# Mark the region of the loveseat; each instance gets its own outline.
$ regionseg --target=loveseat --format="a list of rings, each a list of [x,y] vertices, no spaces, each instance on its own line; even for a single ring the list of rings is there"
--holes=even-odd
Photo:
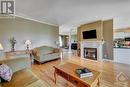
[[[39,61],[37,62],[41,63],[48,61],[53,60],[60,58],[60,53],[61,53],[60,49],[47,46],[43,46],[35,48],[32,50],[32,54],[34,58],[34,60]]]
[[[2,64],[3,63],[7,65],[12,69],[13,73],[13,75],[11,81],[8,82],[4,81],[6,82],[1,82],[0,85],[0,87],[51,87],[46,83],[44,82],[39,79],[38,78],[35,74],[32,73],[31,68],[30,58],[26,57],[20,57],[16,58],[12,58],[6,59],[8,58],[0,59],[0,63]]]

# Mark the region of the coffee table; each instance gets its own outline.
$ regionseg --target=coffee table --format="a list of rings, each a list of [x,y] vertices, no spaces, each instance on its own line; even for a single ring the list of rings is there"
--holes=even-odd
[[[54,66],[55,72],[54,70],[55,84],[57,80],[57,75],[61,76],[62,77],[73,84],[77,87],[93,87],[98,86],[99,87],[100,86],[99,82],[101,74],[102,73],[94,70],[89,69],[92,71],[93,75],[92,77],[80,78],[78,76],[75,72],[76,69],[81,68],[85,68],[85,67],[71,63],[67,62],[69,63],[66,63],[62,65],[58,66]]]

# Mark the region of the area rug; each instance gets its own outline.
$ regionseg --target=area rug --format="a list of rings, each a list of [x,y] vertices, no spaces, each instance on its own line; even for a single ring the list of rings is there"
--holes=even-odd
[[[46,82],[39,80],[25,87],[52,87],[50,86],[46,83]]]

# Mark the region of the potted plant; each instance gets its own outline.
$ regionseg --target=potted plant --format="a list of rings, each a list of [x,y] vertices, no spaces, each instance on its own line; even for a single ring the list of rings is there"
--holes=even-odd
[[[15,50],[15,45],[17,42],[14,37],[11,37],[9,41],[10,41],[11,45],[11,51],[14,52]]]

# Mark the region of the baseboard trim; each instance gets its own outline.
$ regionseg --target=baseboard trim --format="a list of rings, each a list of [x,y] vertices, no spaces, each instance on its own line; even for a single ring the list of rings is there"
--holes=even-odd
[[[102,59],[102,61],[105,61],[114,62],[114,60],[106,59]]]

